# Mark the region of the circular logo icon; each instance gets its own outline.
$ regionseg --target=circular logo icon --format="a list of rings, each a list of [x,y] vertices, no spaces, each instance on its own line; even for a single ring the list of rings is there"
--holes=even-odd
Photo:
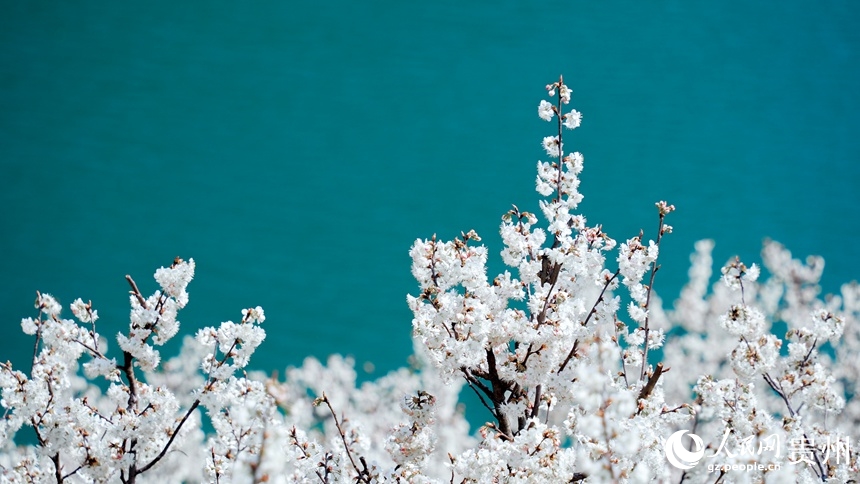
[[[681,430],[672,434],[666,441],[664,445],[664,449],[667,460],[675,467],[682,470],[688,470],[694,467],[700,461],[704,454],[704,447],[702,439],[697,435],[690,433],[689,436],[693,441],[695,449],[690,452],[682,442],[682,437],[689,431],[685,430]]]

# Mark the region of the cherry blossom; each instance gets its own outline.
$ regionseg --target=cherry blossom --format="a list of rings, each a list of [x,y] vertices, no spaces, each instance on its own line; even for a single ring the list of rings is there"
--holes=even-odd
[[[821,296],[819,283],[825,263],[818,256],[797,261],[786,248],[771,240],[764,243],[761,265],[731,258],[714,278],[712,240],[699,241],[691,258],[689,281],[672,307],[665,308],[658,290],[662,238],[674,230],[665,221],[676,208],[663,200],[656,203],[657,231],[623,235],[620,244],[577,210],[583,197],[579,190],[584,155],[565,151],[564,130],[580,127],[582,113],[561,106],[572,103],[572,90],[561,79],[546,86],[548,97],[538,104],[538,118],[556,124],[541,143],[552,161],[537,161],[538,214],[514,206],[500,218],[501,258],[507,269],[496,275],[487,272],[491,253],[472,229],[447,242],[434,236],[416,239],[408,253],[417,288],[405,298],[412,316],[414,351],[411,365],[360,385],[352,359],[332,354],[325,363],[310,357],[299,367],[268,373],[248,370],[254,351],[265,342],[266,312],[259,306],[240,310],[241,317],[185,334],[178,355],[162,355],[166,344],[182,331],[178,313],[190,302],[187,288],[195,276],[195,261],[178,259],[153,274],[159,288],[147,297],[129,275],[129,326],[110,340],[98,332],[99,313],[91,301],[77,298],[68,306],[74,319],[64,319],[61,302],[47,293],[36,293],[35,313],[21,320],[21,330],[35,340],[31,362],[21,368],[0,362],[0,481],[5,482],[427,483],[664,482],[847,482],[860,479],[855,448],[860,407],[860,367],[855,363],[860,347],[860,284],[845,284],[838,295]],[[666,458],[667,438],[680,430],[695,434],[720,471],[701,463],[683,470]],[[471,430],[463,414],[460,391],[474,393],[484,413],[483,424]]]

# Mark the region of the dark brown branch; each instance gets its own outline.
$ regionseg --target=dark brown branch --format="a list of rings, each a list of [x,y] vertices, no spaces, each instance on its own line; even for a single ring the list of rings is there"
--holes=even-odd
[[[648,365],[648,359],[650,327],[649,325],[650,317],[650,302],[654,279],[657,271],[660,267],[654,260],[647,291],[645,307],[644,338],[643,358],[641,371],[640,372],[640,380],[644,378],[646,369]],[[658,235],[657,245],[659,246],[660,235]],[[662,230],[662,223],[663,219],[662,216],[660,225]]]
[[[507,419],[501,411],[501,407],[504,402],[504,395],[508,387],[498,374],[498,370],[496,366],[496,362],[495,355],[492,349],[486,349],[489,381],[491,382],[493,394],[491,398],[497,409],[496,413],[499,426],[498,428],[500,432],[513,441],[513,436]]]
[[[586,318],[582,324],[583,326],[587,326],[588,323],[597,310],[597,306],[604,300],[604,296],[606,291],[613,281],[617,278],[620,273],[620,268],[607,280],[603,287],[599,296],[595,302]],[[563,371],[569,362],[573,357],[576,351],[578,344],[578,340],[576,340],[571,350],[561,365],[556,373],[559,374]]]
[[[220,483],[220,474],[219,467],[216,463],[216,458],[214,450],[214,446],[210,449],[210,453],[213,463],[213,469],[215,473],[215,480],[216,484]]]
[[[638,400],[642,400],[646,399],[650,396],[654,389],[661,375],[669,369],[664,370],[662,363],[658,363],[654,371],[649,378],[646,384],[640,391],[638,396]]]
[[[551,263],[547,257],[544,255],[541,261],[542,265],[542,269],[538,274],[542,284],[549,283],[551,284],[544,301],[544,303],[541,311],[536,318],[538,325],[544,324],[546,317],[546,313],[548,309],[550,300],[552,296],[552,292],[555,287],[561,268],[561,264],[555,263]]]
[[[200,399],[195,400],[180,422],[174,430],[170,438],[161,451],[153,460],[138,470],[138,473],[142,473],[147,471],[160,461],[165,455],[184,424],[193,412],[200,404]]]
[[[128,382],[129,392],[129,401],[127,406],[127,410],[132,411],[137,402],[137,382],[133,367],[133,356],[127,352],[123,352],[124,360],[123,364],[120,368],[125,375]]]
[[[579,339],[576,339],[570,351],[560,366],[556,373],[559,374],[561,373],[573,357],[577,351],[579,343]]]
[[[538,384],[535,389],[535,395],[534,404],[529,418],[535,418],[537,415],[539,410],[541,393],[542,388],[540,384]]]
[[[367,475],[367,467],[364,463],[365,471],[360,470],[356,464],[351,452],[350,447],[346,439],[345,433],[330,402],[324,392],[321,400],[326,404],[332,415],[335,423],[345,447],[345,450],[353,468],[357,474],[356,481],[366,482],[364,483],[369,484],[371,483]]]
[[[298,440],[298,436],[297,431],[295,425],[293,425],[290,432],[290,436],[292,440],[293,445],[299,449],[303,453],[304,457],[309,459],[311,456]],[[314,471],[317,476],[323,484],[327,484],[327,479],[323,477],[324,476],[318,472],[320,471]]]
[[[562,196],[563,161],[563,148],[562,143],[563,131],[562,108],[562,96],[563,76],[560,75],[558,83],[558,96],[556,108],[556,112],[558,129],[558,178],[557,182],[558,202],[561,202]]]
[[[70,477],[75,474],[83,468],[82,464],[81,466],[80,464],[76,469],[63,476],[62,475],[62,480],[64,480]],[[61,482],[63,481],[59,481],[57,482]]]
[[[530,343],[525,356],[522,362],[518,363],[518,371],[524,371],[527,367],[527,362],[531,354],[540,354],[546,347],[545,345],[541,345],[541,347],[536,350],[532,350],[534,344]]]
[[[763,378],[773,391],[774,390],[784,402],[792,418],[793,418],[798,414],[793,408],[789,399],[780,385],[776,382],[773,379],[768,373],[764,373]],[[805,441],[812,449],[812,453],[818,468],[819,473],[819,477],[821,477],[822,481],[826,481],[826,474],[824,470],[823,465],[818,456],[817,449],[812,445],[810,440],[804,431],[803,436]]]
[[[138,288],[138,287],[133,279],[130,275],[126,275],[125,277],[132,289],[131,294],[135,296],[140,304],[145,310],[147,306],[145,298],[142,295]]]
[[[464,376],[469,386],[476,394],[483,405],[490,411],[492,415],[498,417],[495,409],[491,407],[484,399],[482,394],[478,391],[478,387],[479,388],[490,397],[492,396],[492,392],[482,383],[464,369]]]
[[[50,458],[52,462],[55,470],[54,474],[57,484],[62,483],[64,479],[62,475],[61,465],[59,452]]]
[[[660,267],[655,259],[652,263],[652,268],[649,281],[647,288],[645,307],[644,338],[643,359],[640,374],[640,380],[644,379],[646,370],[648,366],[649,337],[650,333],[649,321],[650,319],[650,302],[655,276]],[[658,250],[658,258],[659,256],[659,249],[660,243],[664,234],[664,222],[666,214],[671,210],[664,213],[663,208],[659,208],[659,213],[659,224],[656,243]],[[663,202],[657,204],[660,207]],[[671,206],[672,211],[675,208]]]
[[[107,358],[95,348],[91,347],[83,342],[79,340],[76,339],[72,341],[76,343],[77,343],[90,352],[90,356],[95,356],[103,359]]]

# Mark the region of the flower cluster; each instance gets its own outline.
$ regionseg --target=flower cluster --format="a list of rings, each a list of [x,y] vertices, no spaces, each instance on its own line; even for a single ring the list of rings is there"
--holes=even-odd
[[[131,310],[128,332],[116,335],[121,359],[107,357],[107,344],[96,330],[98,312],[78,298],[69,307],[79,322],[61,318],[61,306],[52,296],[39,293],[36,302],[39,316],[22,320],[22,329],[37,338],[30,373],[14,370],[8,362],[0,367],[0,386],[5,416],[0,427],[8,453],[3,455],[2,477],[4,481],[134,482],[152,475],[171,475],[172,479],[198,479],[200,470],[183,466],[179,451],[191,456],[202,455],[200,416],[194,411],[202,404],[209,412],[210,420],[216,430],[208,445],[213,463],[223,457],[220,467],[255,449],[244,442],[263,430],[266,408],[274,408],[262,383],[234,376],[266,334],[254,324],[264,320],[261,308],[244,311],[243,325],[224,323],[218,328],[206,328],[200,333],[216,335],[223,358],[216,360],[211,353],[189,365],[193,374],[205,367],[208,378],[178,379],[195,387],[186,389],[185,398],[178,396],[167,374],[155,370],[175,366],[163,363],[156,347],[163,345],[179,332],[177,312],[188,303],[187,284],[193,279],[195,264],[177,258],[171,266],[158,269],[154,276],[161,289],[145,298],[129,275]],[[38,447],[9,448],[10,442],[23,425],[34,430]],[[78,375],[79,360],[87,358],[83,368],[87,381]]]
[[[767,242],[763,251],[765,268],[772,275],[765,282],[760,281],[761,270],[754,264],[747,266],[738,259],[730,260],[722,270],[722,280],[707,295],[705,281],[709,275],[703,263],[709,260],[713,242],[698,244],[691,277],[695,273],[669,320],[687,333],[668,342],[664,352],[667,363],[687,369],[667,390],[676,395],[689,392],[690,384],[694,384],[695,433],[705,438],[709,450],[729,449],[726,462],[738,464],[762,464],[753,471],[727,471],[727,478],[737,482],[783,482],[790,479],[799,482],[847,482],[858,475],[857,456],[829,459],[830,449],[816,446],[815,442],[837,441],[855,428],[856,411],[846,411],[847,407],[856,408],[856,403],[847,404],[845,400],[855,394],[856,365],[836,365],[836,361],[849,361],[847,353],[860,349],[856,344],[858,315],[854,302],[857,284],[843,285],[843,296],[817,299],[822,260],[810,257],[805,264],[795,260],[785,248],[774,242]],[[782,453],[750,454],[736,451],[763,443],[767,440],[783,442]],[[788,444],[809,450],[807,462],[798,464],[786,459]],[[709,477],[701,468],[686,473],[695,482],[704,482]],[[782,337],[775,331],[778,323],[789,327]],[[848,321],[852,322],[852,333],[845,335]]]
[[[537,161],[536,191],[541,195],[539,215],[514,207],[501,217],[502,260],[508,269],[492,278],[487,274],[488,250],[473,230],[451,240],[417,239],[409,252],[418,292],[408,296],[415,346],[414,364],[359,386],[353,360],[335,355],[324,364],[310,357],[299,368],[288,368],[282,377],[247,370],[252,355],[265,338],[263,308],[246,308],[238,322],[227,321],[185,337],[179,355],[163,359],[162,347],[180,331],[177,313],[189,303],[187,287],[194,276],[195,262],[178,259],[154,273],[159,289],[146,298],[129,275],[131,312],[128,330],[117,335],[115,354],[97,331],[98,310],[80,298],[70,303],[73,319],[63,319],[61,304],[49,294],[37,293],[35,317],[22,319],[21,329],[36,340],[29,371],[0,362],[0,482],[151,482],[320,483],[769,482],[850,482],[860,479],[857,456],[831,444],[854,432],[860,419],[860,365],[853,364],[860,349],[860,284],[846,284],[838,296],[819,297],[823,260],[812,257],[801,263],[776,242],[765,243],[762,268],[733,258],[722,269],[722,277],[712,285],[712,241],[697,242],[687,284],[672,310],[665,311],[654,287],[662,238],[673,230],[664,220],[676,207],[657,201],[658,230],[650,241],[643,231],[619,243],[576,211],[582,199],[579,187],[584,158],[579,152],[565,152],[564,134],[581,126],[582,114],[569,108],[573,93],[561,79],[545,87],[549,98],[539,102],[538,117],[556,127],[541,143],[550,161]],[[668,459],[668,438],[682,430],[693,432],[709,458],[721,458],[718,473],[702,464],[678,467]],[[471,434],[458,399],[466,386],[486,411],[486,423]],[[32,445],[25,444],[25,430],[36,435]]]
[[[547,154],[558,161],[538,162],[537,192],[552,199],[539,201],[547,228],[536,227],[539,217],[514,207],[502,218],[503,261],[517,273],[505,272],[489,280],[486,269],[486,248],[469,243],[479,239],[471,232],[449,242],[419,239],[412,247],[413,271],[421,291],[407,300],[414,314],[414,334],[424,344],[432,362],[446,379],[462,378],[480,398],[493,420],[483,429],[481,446],[454,459],[454,473],[467,481],[554,482],[586,479],[622,479],[668,473],[660,455],[657,435],[690,416],[683,405],[666,406],[659,383],[664,368],[649,361],[648,350],[662,346],[663,331],[649,326],[648,314],[660,238],[672,229],[662,221],[675,207],[660,201],[657,205],[660,224],[657,240],[642,244],[642,234],[620,245],[615,272],[607,268],[607,256],[617,245],[598,225],[589,227],[584,216],[573,213],[583,197],[578,191],[583,155],[564,152],[564,130],[577,128],[582,120],[579,111],[562,112],[571,99],[571,91],[561,80],[546,87],[555,102],[541,101],[537,115],[547,121],[557,120],[557,133],[542,141]],[[612,294],[619,286],[619,276],[634,300],[629,307],[633,320],[630,325],[619,320],[620,296]],[[650,273],[648,285],[641,283],[644,276]]]

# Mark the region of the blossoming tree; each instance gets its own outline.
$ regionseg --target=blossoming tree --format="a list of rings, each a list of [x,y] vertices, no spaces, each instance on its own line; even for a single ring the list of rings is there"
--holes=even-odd
[[[565,150],[563,132],[580,126],[582,114],[569,108],[571,90],[560,79],[546,87],[550,99],[539,103],[538,116],[556,127],[542,142],[550,161],[538,161],[536,182],[542,218],[514,207],[501,218],[502,260],[511,269],[490,279],[487,273],[487,250],[473,230],[453,240],[418,239],[409,251],[418,289],[407,301],[413,313],[416,365],[357,387],[353,361],[335,355],[324,365],[313,359],[279,377],[245,371],[250,356],[265,337],[262,308],[245,309],[238,323],[228,321],[186,337],[179,355],[163,361],[158,348],[179,333],[178,311],[188,303],[186,288],[194,275],[194,261],[177,260],[154,274],[160,289],[147,298],[129,276],[131,313],[128,331],[116,336],[116,357],[97,328],[98,312],[79,298],[70,305],[74,319],[63,319],[60,304],[50,295],[37,293],[38,317],[23,319],[21,328],[35,339],[32,364],[23,369],[0,363],[3,416],[0,426],[0,480],[7,482],[320,482],[325,483],[436,482],[847,482],[860,478],[860,470],[849,440],[860,422],[858,351],[860,347],[860,286],[849,283],[838,296],[819,297],[820,258],[797,262],[780,244],[767,242],[762,257],[770,278],[761,282],[759,265],[732,260],[722,270],[722,279],[710,289],[712,241],[697,243],[688,282],[672,310],[664,310],[654,288],[661,240],[673,230],[665,221],[675,206],[657,202],[657,230],[649,241],[642,232],[619,243],[575,211],[583,196],[578,191],[583,155]],[[486,411],[487,423],[471,434],[457,403],[461,388],[475,393]],[[16,445],[13,438],[24,430],[35,434],[36,445]],[[671,447],[679,431],[692,431],[690,446]]]

